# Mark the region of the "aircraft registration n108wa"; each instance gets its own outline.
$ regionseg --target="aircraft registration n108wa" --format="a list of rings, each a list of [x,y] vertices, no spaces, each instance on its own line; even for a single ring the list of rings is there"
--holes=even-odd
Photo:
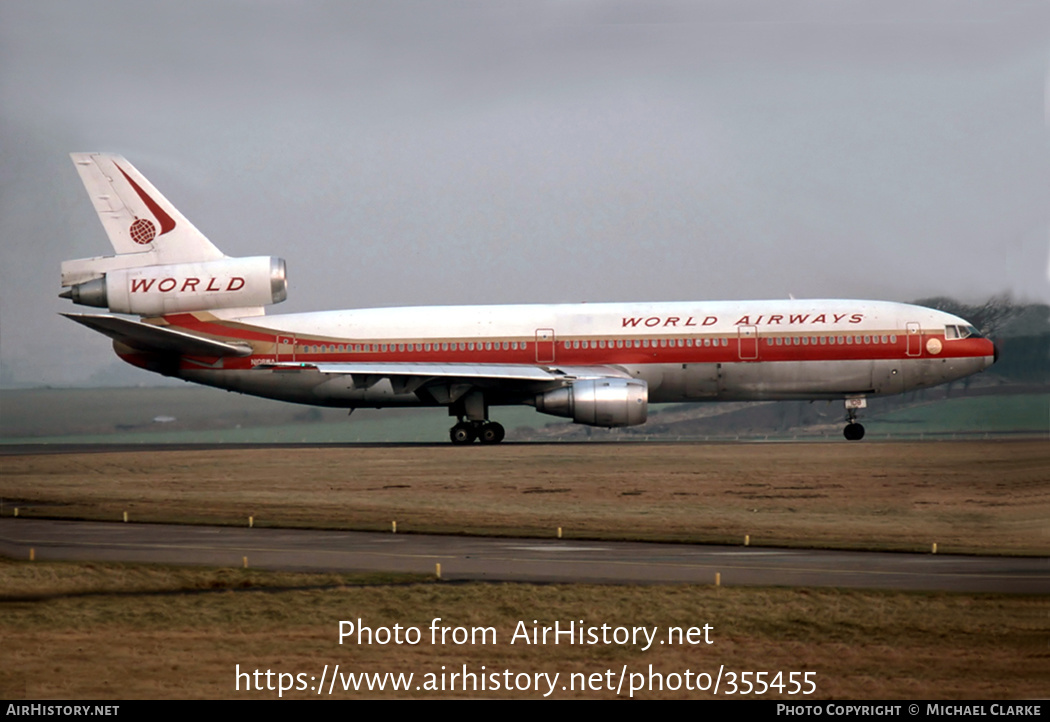
[[[443,406],[459,420],[449,431],[453,444],[498,443],[504,438],[504,427],[490,419],[490,408],[503,405],[533,405],[538,411],[593,426],[622,427],[645,423],[650,403],[731,400],[844,399],[847,421],[844,438],[858,441],[865,432],[855,417],[868,398],[938,385],[984,370],[995,361],[995,346],[964,319],[933,309],[892,302],[844,300],[783,300],[408,307],[265,315],[265,307],[285,300],[287,293],[285,262],[275,257],[230,258],[224,255],[122,156],[98,153],[75,153],[71,156],[117,254],[62,263],[62,296],[80,304],[140,317],[139,321],[114,315],[64,314],[112,338],[119,358],[143,369],[210,386],[297,403],[346,408],[369,407]]]

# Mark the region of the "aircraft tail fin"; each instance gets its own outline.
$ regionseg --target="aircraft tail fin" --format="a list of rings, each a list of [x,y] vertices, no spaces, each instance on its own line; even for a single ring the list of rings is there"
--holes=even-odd
[[[72,153],[71,157],[117,255],[150,253],[148,265],[207,261],[220,259],[225,256],[165,198],[135,167],[120,155],[100,153]]]
[[[209,311],[228,316],[262,315],[266,305],[283,301],[288,293],[284,260],[272,257],[228,258],[198,230],[126,159],[118,155],[99,153],[71,153],[72,158],[116,255],[64,261],[61,267],[61,283],[66,290],[60,296],[80,305],[108,308],[112,312],[152,317],[170,314]]]

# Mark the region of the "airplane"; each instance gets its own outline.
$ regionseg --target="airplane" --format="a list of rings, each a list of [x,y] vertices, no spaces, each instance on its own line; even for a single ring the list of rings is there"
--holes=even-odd
[[[505,428],[489,417],[491,407],[528,404],[540,412],[597,427],[626,427],[645,423],[650,403],[758,400],[843,400],[846,414],[845,438],[854,442],[865,435],[856,417],[868,398],[935,386],[985,370],[998,358],[995,345],[964,319],[938,310],[896,302],[845,300],[774,300],[404,307],[267,315],[264,308],[287,299],[286,264],[277,257],[232,258],[223,254],[121,155],[73,152],[72,158],[116,255],[66,261],[61,268],[62,298],[129,316],[67,313],[68,318],[112,338],[116,355],[134,366],[191,382],[288,402],[344,408],[429,406],[446,408],[457,421],[449,431],[453,444],[500,443]]]

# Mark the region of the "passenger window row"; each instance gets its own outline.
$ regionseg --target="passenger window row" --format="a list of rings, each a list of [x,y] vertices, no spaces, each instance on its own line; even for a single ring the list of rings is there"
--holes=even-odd
[[[897,343],[897,335],[852,335],[850,336],[814,336],[792,337],[767,337],[767,345],[862,345]]]
[[[373,344],[322,344],[296,345],[297,353],[368,353],[456,351],[528,350],[528,343],[524,341],[480,342]],[[590,349],[724,347],[729,347],[729,338],[708,338],[701,339],[686,338],[668,339],[565,340],[561,343],[565,350]],[[897,335],[878,335],[766,337],[766,346],[893,344],[897,343]],[[949,325],[946,338],[966,338],[954,327]]]

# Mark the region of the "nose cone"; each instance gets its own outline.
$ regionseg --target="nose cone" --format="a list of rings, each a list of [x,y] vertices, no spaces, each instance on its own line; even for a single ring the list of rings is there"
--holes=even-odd
[[[984,363],[982,369],[987,368],[994,364],[999,359],[999,342],[986,339],[980,339],[984,347],[983,354]]]

